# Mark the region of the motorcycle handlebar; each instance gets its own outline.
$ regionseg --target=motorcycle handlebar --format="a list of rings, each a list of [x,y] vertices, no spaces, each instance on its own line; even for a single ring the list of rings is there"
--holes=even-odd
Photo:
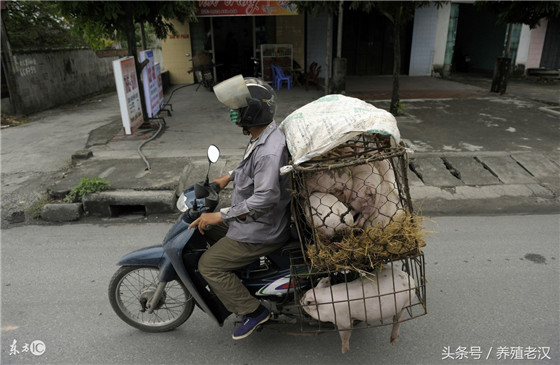
[[[219,201],[219,197],[218,193],[221,190],[219,184],[214,182],[210,183],[203,181],[196,183],[193,185],[194,191],[195,199],[193,203],[192,209],[188,210],[189,217],[193,220],[197,219],[202,213],[211,212],[215,210],[218,205]],[[197,200],[204,199],[204,202],[202,206],[197,206]],[[186,196],[188,190],[184,192]]]
[[[195,197],[198,199],[206,198],[209,196],[217,196],[217,195],[220,191],[221,190],[219,184],[215,182],[209,183],[202,181],[200,182],[199,182],[194,185]]]

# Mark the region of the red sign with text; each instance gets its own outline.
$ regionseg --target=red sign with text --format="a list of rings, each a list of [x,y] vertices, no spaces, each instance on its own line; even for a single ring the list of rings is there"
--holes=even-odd
[[[246,0],[233,1],[233,0],[226,1],[210,0],[198,1],[198,11],[194,14],[198,17],[227,16],[250,16],[273,15],[297,15],[296,6],[286,1],[268,1]]]

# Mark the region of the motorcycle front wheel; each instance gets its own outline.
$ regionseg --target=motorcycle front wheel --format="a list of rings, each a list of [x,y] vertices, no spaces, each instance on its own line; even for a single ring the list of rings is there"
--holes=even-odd
[[[146,306],[151,300],[159,282],[159,270],[153,267],[123,266],[112,277],[109,287],[109,298],[112,308],[121,319],[131,326],[146,332],[163,332],[173,330],[185,322],[193,312],[194,306],[194,300],[192,296],[181,282],[177,281],[167,282],[160,299],[152,313],[148,313]]]

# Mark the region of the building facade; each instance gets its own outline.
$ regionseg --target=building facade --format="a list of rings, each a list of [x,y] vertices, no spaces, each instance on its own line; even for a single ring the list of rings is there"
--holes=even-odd
[[[332,61],[339,46],[336,40],[340,23],[342,33],[341,56],[347,59],[347,75],[391,75],[393,65],[393,40],[392,23],[377,11],[366,13],[350,10],[345,3],[342,22],[338,22],[338,16],[331,18],[325,13],[317,15],[297,14],[294,6],[285,1],[200,1],[199,5],[198,22],[178,25],[179,35],[169,37],[162,46],[165,69],[170,71],[172,83],[192,83],[195,79],[188,72],[192,67],[191,58],[199,52],[207,51],[216,65],[216,75],[218,81],[240,73],[246,76],[253,75],[255,71],[252,57],[259,58],[264,64],[269,56],[261,54],[261,45],[289,45],[291,68],[305,71],[313,61],[323,67],[321,77],[325,77],[326,71],[332,72]],[[412,76],[438,75],[445,76],[455,72],[492,73],[496,59],[503,56],[509,31],[511,32],[509,51],[516,72],[521,73],[530,68],[560,69],[560,29],[558,20],[549,21],[543,20],[538,28],[532,30],[527,26],[518,24],[511,27],[497,24],[495,16],[475,10],[474,1],[448,2],[439,8],[433,5],[416,9],[414,20],[404,25],[401,31],[401,74]],[[329,18],[332,23],[329,33]]]

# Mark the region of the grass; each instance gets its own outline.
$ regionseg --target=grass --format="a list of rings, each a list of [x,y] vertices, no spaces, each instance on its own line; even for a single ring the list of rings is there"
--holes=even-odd
[[[27,123],[28,119],[24,118],[20,118],[16,116],[6,115],[8,114],[2,113],[1,114],[1,122],[0,124],[3,126],[15,126]]]
[[[41,198],[36,201],[26,210],[25,215],[30,218],[33,219],[39,219],[41,216],[42,207],[54,201],[53,200],[50,196],[44,194]]]
[[[65,198],[65,202],[81,202],[83,195],[91,194],[103,191],[110,187],[109,181],[103,178],[95,177],[91,178],[85,177],[81,179],[80,183],[73,188],[68,194]]]

